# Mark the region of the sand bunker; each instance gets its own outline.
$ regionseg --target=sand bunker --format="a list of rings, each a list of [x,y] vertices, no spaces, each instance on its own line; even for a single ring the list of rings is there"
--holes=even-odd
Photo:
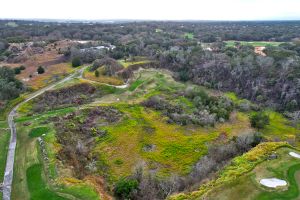
[[[300,155],[294,152],[290,152],[289,155],[296,158],[300,158]]]
[[[288,183],[284,180],[279,179],[275,178],[269,178],[267,179],[262,179],[260,180],[260,184],[261,184],[267,187],[274,188],[278,187],[279,186],[286,186],[287,184]]]

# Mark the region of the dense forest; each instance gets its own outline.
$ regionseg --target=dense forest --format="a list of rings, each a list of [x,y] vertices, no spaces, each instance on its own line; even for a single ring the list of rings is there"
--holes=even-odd
[[[172,22],[128,22],[126,23],[116,22],[112,24],[98,23],[68,23],[25,21],[17,21],[17,27],[13,24],[6,25],[11,21],[5,20],[0,21],[0,37],[6,39],[10,42],[16,42],[25,41],[33,37],[41,37],[46,36],[50,39],[56,40],[64,38],[86,40],[99,40],[108,41],[115,44],[126,39],[121,37],[127,36],[127,38],[138,39],[138,37],[149,38],[145,35],[155,37],[156,33],[164,33],[164,40],[173,40],[180,35],[188,32],[194,34],[195,39],[202,42],[212,42],[228,40],[255,41],[275,41],[286,42],[298,37],[300,33],[299,21],[251,22]]]

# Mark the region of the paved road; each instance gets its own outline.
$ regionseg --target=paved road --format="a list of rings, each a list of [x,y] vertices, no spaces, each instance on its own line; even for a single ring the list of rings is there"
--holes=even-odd
[[[16,111],[20,105],[33,99],[42,94],[46,91],[52,89],[59,84],[63,83],[81,75],[86,67],[84,67],[77,71],[60,81],[44,88],[30,95],[22,102],[12,109],[8,116],[8,122],[11,132],[11,134],[7,159],[5,171],[3,185],[3,200],[10,200],[11,198],[11,190],[13,178],[13,172],[14,162],[16,143],[17,138],[16,135],[16,127],[14,122],[14,118],[16,115]]]

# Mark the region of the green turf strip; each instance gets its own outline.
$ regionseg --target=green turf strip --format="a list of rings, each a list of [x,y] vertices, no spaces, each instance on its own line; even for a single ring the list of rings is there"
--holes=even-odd
[[[29,192],[30,192],[31,200],[62,200],[66,199],[60,196],[59,196],[53,192],[48,189],[42,177],[42,165],[40,164],[35,164],[33,165],[27,169],[26,176],[27,174],[27,181]]]

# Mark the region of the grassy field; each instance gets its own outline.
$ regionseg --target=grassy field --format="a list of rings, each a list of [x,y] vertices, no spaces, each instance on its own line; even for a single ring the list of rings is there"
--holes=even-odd
[[[44,87],[61,79],[70,74],[74,71],[74,68],[72,68],[70,63],[59,63],[61,64],[52,65],[46,68],[45,69],[45,73],[43,74],[37,75],[32,77],[29,81],[25,82],[25,84],[31,87],[36,90]],[[22,73],[20,76],[24,76]]]
[[[0,182],[4,181],[3,180],[4,172],[6,163],[8,147],[10,137],[10,133],[11,132],[7,131],[0,130]]]
[[[269,116],[270,122],[264,129],[260,130],[259,131],[263,133],[264,137],[268,139],[272,139],[277,138],[275,139],[283,140],[296,141],[297,146],[299,142],[298,142],[296,137],[299,132],[299,128],[296,127],[291,124],[291,122],[280,113],[270,110],[265,110],[264,113]],[[237,105],[238,105],[243,102],[247,101],[248,100],[238,98],[234,93],[231,92],[224,94],[228,97]],[[250,115],[254,114],[254,112],[247,113],[250,117]],[[252,103],[248,101],[250,104]]]
[[[214,128],[205,128],[198,126],[187,126],[183,127],[175,124],[168,124],[161,114],[144,108],[138,105],[131,105],[121,104],[116,107],[123,112],[126,116],[120,123],[106,127],[108,134],[106,138],[98,145],[95,151],[102,155],[103,160],[110,166],[112,175],[114,177],[129,175],[136,164],[143,160],[146,161],[150,169],[158,171],[161,176],[167,176],[174,172],[183,175],[189,173],[193,164],[201,157],[207,153],[207,143],[217,138],[221,132],[225,132],[231,135],[240,133],[249,129],[249,121],[244,117],[242,113],[238,113],[235,119],[231,122],[218,125]],[[143,148],[154,144],[155,150],[147,152],[142,150]],[[118,161],[122,161],[122,164],[114,164]]]
[[[292,126],[290,121],[283,117],[283,115],[279,113],[272,111],[268,110],[264,112],[269,116],[270,120],[270,124],[268,125],[262,130],[260,131],[268,138],[276,138],[276,137],[283,140],[291,139],[292,140],[296,140],[296,136],[299,132],[299,128],[298,130],[297,128]]]
[[[149,63],[150,61],[145,58],[141,57],[137,57],[139,58],[136,58],[136,61],[128,60],[125,61],[124,59],[120,60],[117,61],[122,65],[122,66],[126,68],[132,65],[143,64]]]
[[[2,182],[4,177],[4,173],[6,164],[7,154],[9,142],[10,136],[10,132],[7,128],[7,122],[5,121],[0,121],[0,182]],[[2,194],[0,191],[0,200],[2,199]]]
[[[236,44],[234,43],[238,42],[243,45],[250,45],[255,47],[259,47],[264,46],[262,47],[269,46],[278,46],[283,43],[281,42],[277,42],[261,41],[255,41],[251,42],[247,41],[225,41],[226,45],[226,46],[230,47],[234,47]]]
[[[152,111],[137,104],[145,99],[157,94],[170,95],[185,88],[191,86],[174,81],[170,73],[160,70],[147,69],[137,72],[133,81],[129,87],[127,92],[117,95],[110,96],[110,101],[105,97],[99,100],[97,105],[102,105],[107,102],[113,103],[118,109],[124,113],[126,117],[120,123],[106,127],[108,135],[97,147],[95,151],[100,153],[104,163],[111,167],[111,173],[114,178],[120,175],[129,175],[136,164],[142,161],[146,161],[150,169],[157,170],[161,176],[167,176],[173,173],[186,174],[190,171],[193,164],[202,156],[206,154],[207,148],[206,144],[218,137],[220,133],[226,133],[230,136],[237,135],[243,132],[247,132],[252,131],[247,114],[238,112],[232,114],[231,118],[227,123],[219,124],[215,127],[185,126],[181,126],[174,124],[168,124],[163,116],[158,112]],[[191,110],[193,105],[188,99],[182,97],[174,100],[174,102],[178,102],[189,110]],[[148,146],[155,146],[155,150],[148,152],[142,150]],[[114,100],[119,98],[119,101]]]
[[[34,164],[27,169],[26,173],[28,189],[30,193],[30,199],[33,200],[49,199],[50,200],[63,200],[66,199],[49,190],[46,185],[45,182],[42,177],[43,168],[41,164]]]
[[[97,77],[95,76],[95,72],[90,72],[89,70],[85,70],[84,73],[83,77],[86,79],[94,81],[101,83],[103,83],[113,85],[120,85],[124,84],[124,81],[118,77],[110,76],[99,75],[99,77]]]

